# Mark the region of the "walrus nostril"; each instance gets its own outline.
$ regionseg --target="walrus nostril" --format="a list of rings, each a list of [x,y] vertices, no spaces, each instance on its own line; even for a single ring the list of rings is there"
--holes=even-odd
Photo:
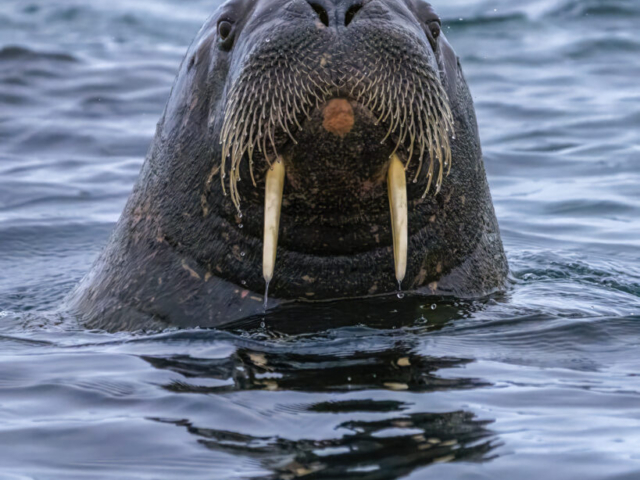
[[[329,25],[329,17],[327,12],[325,8],[321,5],[317,3],[315,3],[309,2],[310,5],[316,13],[323,24],[328,27]]]
[[[357,13],[362,7],[362,4],[355,4],[350,7],[347,11],[345,15],[345,26],[348,26],[351,22]]]

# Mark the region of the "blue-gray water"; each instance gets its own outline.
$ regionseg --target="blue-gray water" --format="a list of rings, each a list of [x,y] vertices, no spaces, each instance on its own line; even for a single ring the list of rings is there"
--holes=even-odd
[[[85,332],[58,311],[63,298],[87,270],[106,241],[137,176],[180,61],[192,37],[217,4],[216,0],[2,0],[0,7],[0,479],[284,479],[299,478],[330,479],[640,479],[640,2],[634,0],[450,0],[434,3],[445,19],[445,30],[461,59],[475,99],[488,173],[515,284],[507,295],[481,301],[458,303],[413,298],[291,310],[239,332],[171,331],[153,335]]]

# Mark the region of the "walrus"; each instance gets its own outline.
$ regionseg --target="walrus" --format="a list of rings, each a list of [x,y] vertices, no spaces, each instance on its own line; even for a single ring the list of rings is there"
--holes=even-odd
[[[400,291],[465,298],[483,296],[504,288],[508,267],[485,173],[474,105],[458,59],[442,31],[441,21],[431,5],[421,0],[228,0],[205,23],[186,54],[138,180],[105,250],[68,299],[68,305],[89,327],[109,330],[177,327],[219,327],[264,311],[266,297],[271,308],[291,302],[318,302],[396,294]]]

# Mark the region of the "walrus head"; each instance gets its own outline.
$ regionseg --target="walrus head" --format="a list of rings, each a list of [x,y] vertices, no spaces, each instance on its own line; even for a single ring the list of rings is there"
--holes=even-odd
[[[259,308],[252,303],[270,282],[272,298],[283,300],[325,300],[395,293],[400,281],[405,290],[462,296],[479,296],[502,287],[508,269],[486,180],[472,99],[456,56],[442,32],[441,23],[431,5],[421,0],[228,0],[203,26],[183,61],[155,139],[136,186],[107,249],[76,295],[79,310],[90,310],[101,326],[127,316],[119,312],[123,304],[155,318],[198,318],[182,324],[218,325]],[[107,293],[113,300],[99,300]]]
[[[224,95],[212,106],[210,124],[222,148],[209,181],[218,175],[221,193],[231,201],[248,232],[264,227],[263,275],[270,282],[273,273],[279,226],[282,222],[281,246],[314,255],[350,254],[381,246],[370,233],[373,226],[384,225],[392,228],[397,280],[402,281],[406,273],[408,209],[424,200],[431,188],[436,196],[452,166],[450,140],[456,136],[449,92],[455,85],[456,57],[441,31],[441,21],[429,4],[421,1],[341,0],[288,1],[232,0],[225,4],[206,28],[215,29],[215,42],[210,47],[218,49],[216,78],[224,77]]]

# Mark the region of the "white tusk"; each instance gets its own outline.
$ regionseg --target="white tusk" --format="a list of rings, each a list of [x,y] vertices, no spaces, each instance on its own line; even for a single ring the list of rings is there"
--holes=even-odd
[[[267,173],[266,180],[265,201],[264,224],[263,268],[263,275],[266,282],[269,283],[273,277],[278,243],[278,236],[282,201],[285,171],[284,163],[282,158],[278,157]]]
[[[408,209],[406,183],[406,175],[404,166],[396,154],[392,155],[388,171],[388,191],[391,214],[395,267],[396,278],[399,283],[403,281],[406,273],[408,242]]]

